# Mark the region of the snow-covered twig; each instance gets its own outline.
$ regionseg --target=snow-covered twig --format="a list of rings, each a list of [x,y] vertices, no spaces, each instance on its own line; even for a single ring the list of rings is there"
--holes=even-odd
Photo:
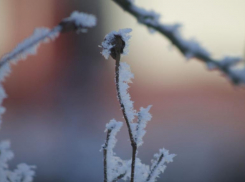
[[[173,162],[173,158],[177,155],[173,154],[169,154],[169,151],[163,148],[159,150],[159,153],[155,154],[154,157],[156,159],[152,160],[152,164],[151,169],[146,181],[149,182],[155,182],[157,177],[158,177],[161,172],[163,173],[166,167],[164,164],[166,163]]]
[[[117,123],[114,119],[108,124],[106,125],[107,131],[107,137],[105,144],[103,145],[104,157],[104,176],[105,174],[104,182],[111,182],[111,179],[115,182],[121,178],[124,180],[130,178],[130,182],[142,182],[146,181],[148,176],[152,176],[148,165],[142,164],[139,158],[137,158],[138,146],[143,145],[143,137],[146,133],[145,129],[147,122],[151,120],[152,116],[149,112],[151,105],[146,108],[141,108],[138,113],[134,110],[133,103],[130,96],[128,92],[129,85],[128,84],[132,82],[131,79],[135,76],[131,73],[129,64],[124,62],[120,62],[121,54],[125,54],[128,50],[129,40],[130,36],[127,34],[132,31],[129,29],[122,29],[117,32],[113,31],[106,35],[101,47],[103,47],[102,54],[107,60],[111,54],[111,56],[116,62],[115,75],[116,73],[116,86],[118,99],[120,104],[123,115],[126,122],[131,143],[132,149],[132,159],[126,165],[124,161],[119,158],[112,155],[110,157],[108,154],[110,139],[113,144],[111,149],[114,148],[116,142],[115,135],[112,135],[112,129],[117,128]],[[109,165],[113,170],[111,171],[121,171],[121,173],[117,173],[117,177],[111,178],[112,174],[108,174]],[[124,170],[118,170],[120,168],[112,164],[111,165],[107,164],[109,159],[115,161],[113,162],[117,164],[119,160],[121,164],[120,169],[124,167]],[[138,117],[138,121],[134,122],[135,115]],[[155,168],[152,172],[155,174]],[[112,149],[109,153],[113,153]],[[120,129],[116,129],[117,132]],[[129,172],[131,168],[131,174]],[[162,162],[162,157],[160,162]],[[108,179],[110,175],[110,180]],[[127,48],[127,51],[124,50]]]
[[[117,122],[117,121],[113,119],[106,125],[106,129],[105,132],[107,132],[107,135],[105,143],[102,147],[103,151],[104,159],[104,182],[111,182],[116,181],[122,178],[126,173],[127,166],[126,168],[125,166],[125,162],[118,157],[115,156],[113,150],[117,141],[116,136],[116,135],[120,130],[122,126],[122,122]]]
[[[2,115],[6,109],[2,105],[4,98],[6,98],[6,94],[4,89],[2,83],[10,71],[10,63],[16,63],[20,60],[25,59],[28,55],[32,55],[36,54],[37,49],[41,43],[46,43],[50,41],[48,40],[53,40],[58,37],[59,34],[62,33],[75,30],[76,31],[83,31],[91,27],[95,26],[96,22],[96,18],[92,15],[84,13],[79,13],[75,11],[71,15],[71,16],[65,19],[57,26],[51,30],[47,28],[39,28],[34,31],[33,35],[26,39],[22,42],[12,51],[4,56],[0,60],[0,126],[1,122]],[[34,170],[35,166],[30,166],[24,163],[17,165],[17,169],[11,172],[8,168],[8,161],[12,159],[14,156],[13,152],[10,149],[10,141],[2,141],[0,144],[0,182],[32,182],[35,174]]]
[[[127,83],[130,82],[130,81],[133,76],[132,74],[123,74],[124,67],[122,67],[126,64],[120,64],[121,53],[122,54],[128,54],[125,50],[126,47],[127,49],[129,38],[131,37],[127,34],[131,32],[131,29],[122,29],[118,32],[112,31],[111,33],[107,34],[103,42],[102,43],[102,54],[106,58],[108,58],[110,54],[116,62],[115,70],[116,80],[116,86],[118,99],[120,104],[123,115],[126,122],[130,139],[132,148],[132,152],[131,181],[132,182],[134,181],[135,159],[136,160],[137,145],[135,140],[134,133],[135,129],[133,121],[134,117],[136,113],[133,109],[133,103],[130,99],[130,95],[127,93],[128,85]]]
[[[219,70],[223,74],[235,85],[245,85],[245,64],[243,69],[238,69],[233,67],[239,62],[242,62],[242,58],[238,57],[225,57],[220,60],[216,60],[212,58],[210,53],[206,49],[202,47],[200,43],[193,39],[187,40],[182,37],[180,30],[181,24],[171,24],[173,25],[162,24],[160,21],[160,14],[153,11],[149,11],[139,7],[135,5],[132,0],[112,0],[117,4],[124,10],[128,12],[137,19],[139,23],[146,25],[152,32],[156,31],[158,32],[167,38],[172,42],[187,59],[196,58],[205,63],[210,70],[215,69]]]
[[[5,75],[6,76],[10,69],[9,66],[10,62],[15,63],[26,58],[29,55],[35,55],[37,51],[37,49],[40,45],[42,43],[47,43],[50,41],[48,40],[53,40],[57,38],[58,37],[60,33],[64,33],[70,31],[86,31],[87,29],[92,27],[96,25],[96,19],[94,15],[90,15],[85,13],[74,11],[71,15],[71,16],[62,20],[60,24],[51,30],[47,28],[37,28],[32,35],[19,44],[9,53],[3,56],[0,60],[0,80],[3,80]]]

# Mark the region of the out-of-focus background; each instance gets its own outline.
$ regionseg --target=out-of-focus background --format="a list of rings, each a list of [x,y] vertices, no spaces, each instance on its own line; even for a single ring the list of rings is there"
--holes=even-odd
[[[0,0],[0,54],[3,55],[14,48],[20,41],[29,36],[36,27],[53,27],[75,10],[87,12],[96,15],[98,19],[98,25],[85,34],[68,33],[61,36],[53,43],[41,46],[37,55],[33,56],[13,67],[12,73],[6,80],[4,85],[9,97],[3,102],[8,111],[4,114],[3,122],[0,133],[1,140],[10,138],[16,156],[9,167],[13,168],[17,163],[24,162],[37,165],[35,182],[55,182],[102,181],[103,173],[102,154],[99,150],[105,138],[104,126],[112,118],[123,121],[119,108],[114,83],[114,62],[111,58],[105,61],[101,55],[99,45],[108,32],[122,28],[133,28],[129,55],[122,59],[130,64],[135,77],[134,82],[130,89],[130,93],[137,109],[142,106],[153,105],[151,111],[153,118],[147,128],[147,133],[144,139],[144,144],[139,150],[139,156],[144,163],[150,164],[150,160],[160,147],[164,147],[177,154],[174,163],[169,164],[164,174],[159,181],[178,182],[188,182],[193,181],[208,182],[245,182],[245,91],[233,86],[216,71],[210,72],[200,61],[193,59],[187,62],[177,49],[171,46],[169,41],[158,33],[150,34],[147,29],[110,0],[57,0],[41,1],[23,0],[19,1],[11,0]],[[135,1],[139,6],[157,11],[163,15],[162,22],[171,23],[179,22],[183,24],[183,35],[187,38],[193,37],[200,41],[212,54],[216,58],[220,58],[226,55],[238,55],[243,56],[245,41],[245,0],[150,0]],[[126,128],[119,133],[116,153],[125,159],[130,158],[131,151]]]

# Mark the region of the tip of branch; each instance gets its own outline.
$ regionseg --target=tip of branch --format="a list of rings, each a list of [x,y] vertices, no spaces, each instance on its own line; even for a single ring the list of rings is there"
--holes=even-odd
[[[69,16],[71,17],[66,18],[59,23],[61,24],[59,24],[61,27],[62,28],[61,33],[64,33],[72,31],[83,32],[87,32],[87,28],[91,28],[95,26],[97,21],[96,17],[93,15],[81,12],[75,11]]]
[[[101,52],[103,56],[107,59],[108,59],[110,55],[113,59],[116,59],[116,57],[122,54],[125,55],[127,55],[129,51],[128,52],[129,44],[129,39],[132,37],[128,34],[133,30],[128,28],[126,29],[120,29],[118,32],[114,31],[113,31],[106,35],[101,47],[103,48],[102,52]]]

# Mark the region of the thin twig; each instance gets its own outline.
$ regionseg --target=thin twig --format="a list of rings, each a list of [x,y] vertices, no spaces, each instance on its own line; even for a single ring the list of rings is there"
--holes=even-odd
[[[120,92],[119,78],[120,66],[121,51],[124,45],[123,41],[120,36],[115,36],[115,39],[114,46],[111,51],[111,56],[115,59],[116,63],[115,69],[116,81],[116,86],[118,99],[120,104],[123,115],[127,125],[132,148],[132,155],[131,174],[131,182],[134,182],[135,165],[137,149],[137,145],[135,139],[134,140],[132,129],[130,125],[128,117],[127,117],[124,104],[123,104]]]
[[[103,147],[104,162],[104,182],[107,182],[107,150],[109,139],[111,132],[111,130],[108,130],[107,134],[106,141]]]
[[[237,84],[244,83],[244,81],[238,75],[232,74],[230,67],[231,65],[227,64],[225,65],[221,64],[219,60],[212,59],[209,55],[201,51],[193,52],[190,47],[186,46],[179,38],[180,37],[176,36],[175,32],[166,28],[168,26],[157,22],[147,21],[143,21],[145,20],[152,17],[145,16],[147,15],[142,14],[137,10],[141,8],[139,8],[135,5],[134,5],[132,1],[126,0],[111,0],[114,2],[118,5],[124,10],[131,14],[133,16],[142,24],[143,24],[149,28],[151,28],[158,32],[164,36],[176,46],[182,54],[186,56],[189,52],[194,54],[192,56],[207,64],[207,65],[211,65],[222,72],[222,73],[230,78],[233,84]]]
[[[158,162],[156,164],[151,170],[148,176],[146,181],[150,181],[150,180],[152,176],[152,175],[156,169],[157,167],[160,163],[164,156],[162,153],[161,156],[159,158]]]
[[[113,180],[112,182],[116,182],[121,179],[126,175],[126,172],[120,175],[114,179]]]
[[[40,38],[35,40],[29,44],[13,54],[10,54],[12,53],[6,55],[1,58],[3,59],[0,59],[0,67],[4,66],[3,65],[11,60],[15,59],[16,57],[24,52],[28,49],[30,48],[49,37],[55,33],[57,33],[61,32],[62,28],[62,26],[58,25],[49,32],[46,34],[40,37]]]
[[[81,13],[74,11],[71,15],[70,17],[64,19],[56,26],[51,30],[46,29],[45,33],[41,36],[37,38],[32,36],[28,38],[21,43],[11,52],[3,56],[0,60],[0,68],[12,60],[21,59],[31,53],[25,53],[29,50],[37,46],[42,42],[46,42],[47,39],[53,39],[60,33],[64,33],[72,31],[77,31],[77,32],[86,30],[86,28],[90,28],[96,25],[96,18],[92,15],[87,14],[81,12]],[[24,41],[28,40],[28,42],[27,43]],[[21,45],[21,48],[17,47]],[[23,54],[27,54],[25,55],[23,57]],[[34,32],[33,36],[36,33]]]

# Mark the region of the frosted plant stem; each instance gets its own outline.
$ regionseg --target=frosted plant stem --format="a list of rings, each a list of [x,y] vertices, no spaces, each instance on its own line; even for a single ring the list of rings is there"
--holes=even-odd
[[[146,181],[150,181],[152,176],[152,175],[156,169],[157,167],[160,163],[164,156],[162,153],[160,157],[159,158],[159,159],[156,164],[151,170],[148,176]]]
[[[124,173],[120,175],[111,182],[116,182],[125,176],[126,173]]]
[[[125,107],[122,101],[120,93],[119,84],[119,74],[120,68],[119,70],[120,64],[120,52],[116,53],[116,59],[115,57],[116,63],[115,71],[116,77],[116,84],[117,94],[121,108],[123,115],[127,125],[130,139],[132,148],[132,156],[131,173],[131,178],[130,182],[134,182],[135,165],[137,149],[137,145],[134,139],[131,127],[130,126],[128,118],[125,111]]]
[[[109,139],[111,132],[111,130],[108,130],[107,134],[106,141],[103,147],[104,162],[104,182],[107,182],[107,150]]]
[[[143,24],[149,28],[153,29],[153,30],[158,32],[164,36],[172,42],[184,56],[186,56],[190,53],[191,53],[191,57],[197,58],[199,60],[203,62],[208,66],[216,68],[229,78],[233,84],[238,85],[236,84],[244,83],[244,80],[239,75],[233,74],[229,64],[224,65],[220,63],[223,60],[216,60],[211,58],[209,54],[206,54],[207,51],[192,51],[193,47],[188,45],[188,41],[183,39],[178,33],[177,35],[175,30],[168,27],[171,27],[171,25],[160,24],[159,20],[153,21],[147,21],[151,18],[150,11],[149,16],[146,12],[148,12],[142,8],[137,7],[132,1],[128,0],[111,0],[114,2],[124,10],[136,18],[139,22],[139,23]],[[242,60],[242,58],[239,59]]]

